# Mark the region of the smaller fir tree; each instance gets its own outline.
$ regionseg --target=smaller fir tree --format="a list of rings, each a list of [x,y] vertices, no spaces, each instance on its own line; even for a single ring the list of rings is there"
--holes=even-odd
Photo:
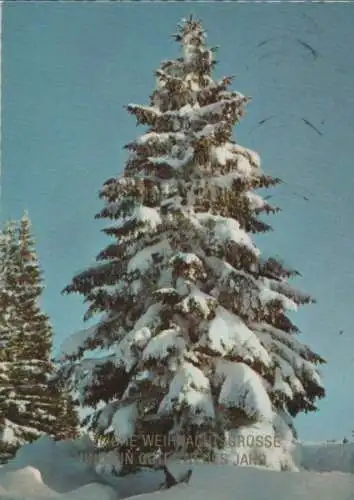
[[[10,375],[11,371],[11,356],[9,348],[11,337],[14,333],[16,322],[16,314],[15,297],[13,288],[17,278],[17,271],[15,263],[15,257],[18,251],[17,230],[15,221],[9,221],[3,229],[0,235],[0,461],[5,461],[13,455],[16,450],[16,440],[12,429],[10,417],[13,410],[13,388]]]
[[[42,434],[46,434],[56,438],[73,437],[77,429],[77,421],[71,399],[48,382],[53,374],[54,366],[51,360],[52,329],[47,315],[43,313],[39,302],[43,291],[43,279],[34,247],[35,243],[31,233],[31,221],[26,213],[15,229],[13,224],[3,234],[3,265],[2,315],[4,344],[1,352],[7,364],[6,375],[1,393],[4,397],[2,416],[2,448],[8,455],[12,455],[20,445],[34,440]],[[6,315],[6,302],[7,300],[9,311]]]

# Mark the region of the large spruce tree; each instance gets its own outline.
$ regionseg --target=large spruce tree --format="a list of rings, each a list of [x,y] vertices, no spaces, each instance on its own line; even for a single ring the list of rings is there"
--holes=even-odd
[[[62,375],[70,378],[79,395],[80,403],[97,408],[90,421],[93,429],[121,441],[135,434],[150,432],[171,432],[178,436],[205,431],[226,435],[227,431],[264,422],[270,423],[275,429],[292,427],[291,417],[303,412],[316,410],[316,399],[325,395],[316,365],[325,361],[296,338],[298,329],[289,318],[288,312],[313,301],[310,297],[294,289],[288,281],[299,273],[287,269],[274,258],[263,259],[251,235],[269,231],[271,227],[258,216],[278,211],[254,190],[274,186],[281,181],[263,174],[258,155],[233,141],[233,127],[243,117],[248,98],[228,88],[233,78],[227,76],[216,82],[212,77],[215,49],[206,47],[206,35],[199,21],[190,19],[180,24],[175,38],[182,48],[179,59],[163,61],[156,72],[157,87],[151,96],[149,106],[130,104],[126,108],[146,130],[143,134],[126,146],[130,153],[123,175],[106,181],[100,194],[106,205],[96,217],[113,220],[103,231],[114,239],[97,257],[98,263],[75,276],[65,292],[82,294],[89,306],[85,319],[101,314],[99,322],[78,337],[80,341],[62,366]],[[105,350],[101,357],[88,358],[87,353],[96,347]]]
[[[32,441],[42,434],[47,434],[53,437],[61,437],[65,428],[65,417],[74,426],[66,437],[71,437],[73,430],[78,426],[72,420],[71,402],[65,394],[54,387],[50,382],[54,367],[51,360],[52,330],[47,315],[43,313],[39,302],[43,291],[42,276],[34,246],[29,216],[25,214],[17,224],[12,224],[4,231],[1,239],[3,250],[1,257],[2,275],[2,296],[0,317],[2,321],[1,330],[3,339],[1,353],[5,362],[6,374],[0,381],[0,393],[3,398],[1,421],[2,432],[0,440],[4,451],[8,449],[11,455],[22,444]]]

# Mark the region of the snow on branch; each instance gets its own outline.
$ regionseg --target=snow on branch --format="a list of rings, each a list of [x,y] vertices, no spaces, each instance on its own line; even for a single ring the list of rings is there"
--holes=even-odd
[[[210,321],[208,330],[201,339],[200,345],[205,346],[216,352],[223,357],[230,356],[241,358],[250,363],[259,362],[265,367],[271,366],[271,359],[267,351],[262,345],[253,331],[249,329],[243,321],[236,315],[219,306],[216,310],[214,319]]]
[[[158,413],[161,414],[177,412],[183,410],[186,406],[190,413],[190,422],[202,422],[205,418],[214,419],[215,415],[214,411],[214,407],[209,380],[200,369],[188,362],[184,362],[171,381],[168,394],[163,399],[159,407]]]
[[[257,373],[244,363],[230,363],[227,365],[221,363],[218,367],[220,371],[225,373],[226,377],[222,386],[219,398],[219,403],[228,408],[235,407],[241,409],[250,417],[254,417],[258,420],[266,420],[271,421],[273,417],[273,411],[271,403],[260,376]]]
[[[97,329],[97,325],[75,332],[67,338],[63,342],[60,347],[60,352],[56,359],[58,361],[63,361],[65,358],[75,356],[81,351],[85,350],[89,341],[90,341],[95,334]]]

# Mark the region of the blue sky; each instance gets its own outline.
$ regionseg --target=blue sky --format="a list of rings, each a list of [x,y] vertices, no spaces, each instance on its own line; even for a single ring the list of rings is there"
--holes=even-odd
[[[76,272],[89,265],[108,240],[100,231],[102,225],[93,216],[101,207],[97,194],[104,180],[122,172],[126,156],[123,146],[139,134],[135,121],[122,107],[130,102],[145,104],[154,86],[153,72],[162,60],[175,57],[179,48],[170,38],[179,19],[192,13],[201,18],[208,32],[210,45],[220,45],[216,76],[236,74],[234,88],[253,98],[246,117],[235,131],[238,143],[255,150],[261,155],[264,170],[283,179],[286,183],[274,191],[274,198],[284,211],[272,219],[274,232],[259,239],[260,248],[267,254],[275,254],[301,271],[303,277],[297,281],[298,286],[316,297],[319,302],[296,313],[296,320],[303,333],[300,338],[329,360],[323,374],[328,396],[320,405],[320,413],[297,418],[300,437],[304,439],[342,438],[354,429],[354,401],[352,383],[354,372],[354,339],[352,331],[352,317],[354,290],[354,237],[353,233],[354,183],[352,143],[354,120],[354,72],[352,50],[354,35],[352,28],[354,5],[312,4],[253,4],[151,3],[11,2],[4,5],[3,54],[3,158],[1,220],[20,217],[24,209],[28,209],[32,220],[47,288],[42,302],[54,325],[56,348],[67,335],[81,327],[84,308],[80,297],[62,297],[60,292]],[[303,122],[304,117],[320,130],[322,136]],[[257,122],[273,115],[272,119],[257,128]],[[307,44],[318,52],[316,59]]]

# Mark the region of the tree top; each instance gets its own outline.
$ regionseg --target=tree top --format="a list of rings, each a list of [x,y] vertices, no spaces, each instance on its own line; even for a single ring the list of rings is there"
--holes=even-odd
[[[206,32],[203,28],[200,20],[193,18],[193,15],[190,15],[188,19],[184,18],[178,23],[177,28],[177,32],[172,36],[175,40],[182,43],[182,45],[189,45],[198,42],[202,44],[207,36]]]

